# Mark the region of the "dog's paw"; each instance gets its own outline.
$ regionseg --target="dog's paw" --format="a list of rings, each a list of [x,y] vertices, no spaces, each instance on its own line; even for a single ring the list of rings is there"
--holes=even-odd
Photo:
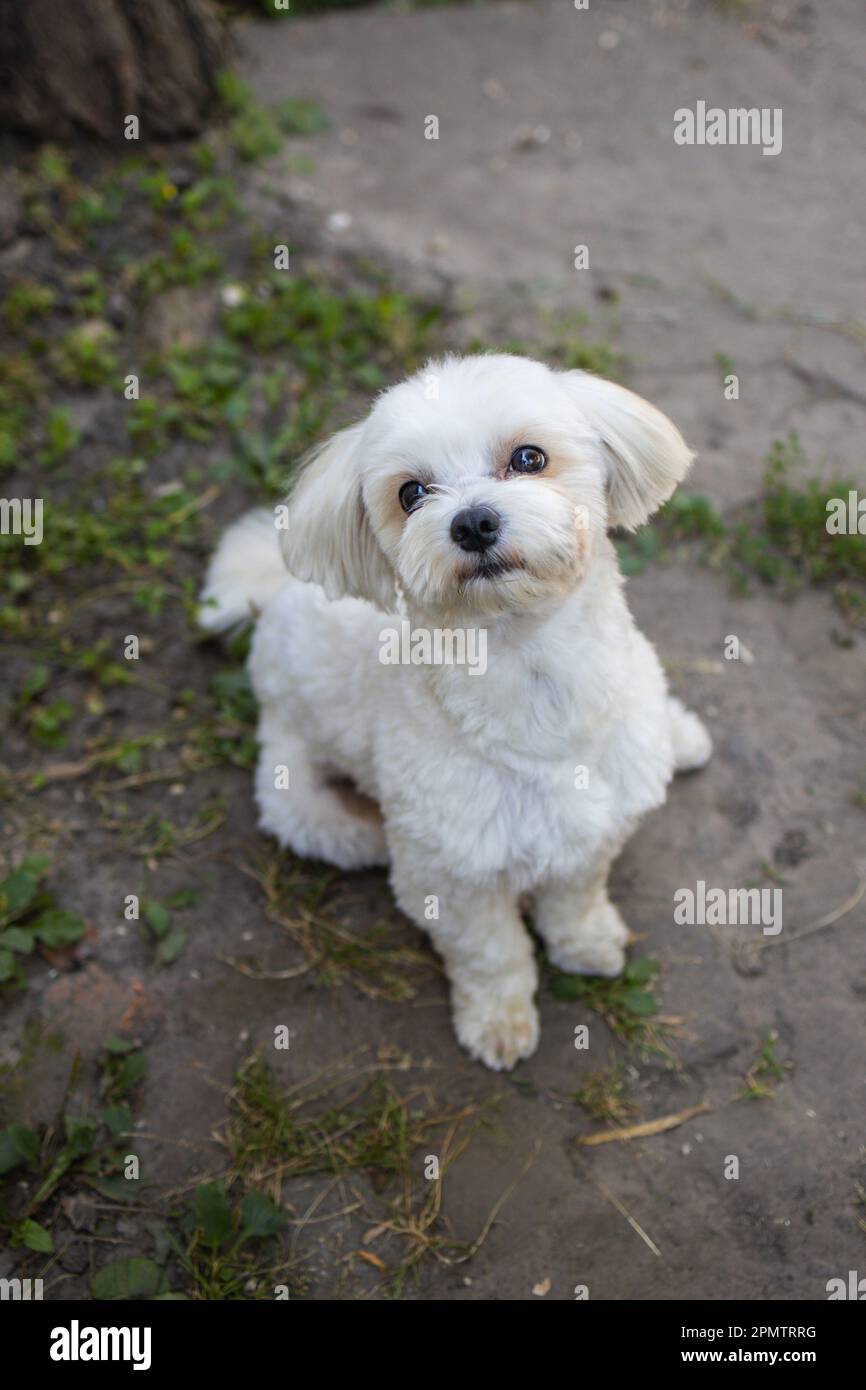
[[[531,997],[516,995],[502,999],[476,1000],[469,1004],[454,1004],[454,1025],[458,1041],[474,1059],[479,1060],[492,1070],[510,1070],[518,1061],[530,1057],[537,1047],[539,1036],[539,1023],[538,1014]]]
[[[548,941],[547,954],[551,963],[564,972],[611,977],[619,975],[625,967],[625,948],[629,938],[629,931],[615,907],[610,902],[604,902],[577,926],[573,936],[561,938],[554,942]]]
[[[675,766],[675,771],[679,773],[697,770],[706,765],[712,754],[713,748],[711,736],[698,716],[684,707],[678,699],[672,697],[669,701],[673,739]]]

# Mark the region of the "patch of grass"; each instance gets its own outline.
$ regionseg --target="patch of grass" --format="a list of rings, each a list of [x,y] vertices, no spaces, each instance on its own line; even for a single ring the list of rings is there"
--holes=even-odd
[[[756,1100],[773,1098],[777,1086],[793,1068],[793,1063],[789,1061],[782,1062],[777,1058],[776,1049],[779,1039],[776,1031],[771,1031],[766,1037],[746,1076],[744,1088],[739,1097]]]
[[[101,1073],[101,1089],[106,1100],[113,1105],[127,1100],[138,1088],[147,1074],[147,1060],[141,1048],[135,1042],[112,1034],[103,1043],[99,1061]]]
[[[11,1183],[0,1206],[0,1226],[11,1248],[24,1247],[41,1254],[54,1253],[50,1216],[45,1224],[35,1219],[70,1180],[91,1187],[110,1200],[127,1200],[139,1190],[139,1181],[123,1176],[134,1117],[126,1099],[143,1075],[140,1065],[133,1072],[132,1059],[141,1055],[136,1045],[117,1038],[106,1039],[101,1060],[103,1098],[108,1102],[91,1113],[74,1111],[72,1097],[81,1083],[81,1062],[77,1054],[70,1069],[58,1120],[38,1131],[15,1123],[0,1132],[0,1180]]]
[[[367,997],[402,1002],[414,997],[418,983],[438,969],[431,953],[401,941],[398,927],[380,921],[361,931],[348,928],[327,901],[327,893],[334,876],[333,870],[315,879],[296,862],[275,854],[251,864],[243,863],[238,866],[259,884],[265,896],[267,918],[283,928],[301,953],[314,983],[331,988],[345,983]],[[254,973],[256,967],[244,961],[230,961],[241,972]]]
[[[20,332],[35,319],[47,316],[54,307],[57,297],[56,291],[52,286],[39,283],[29,279],[22,279],[9,288],[2,310],[4,320],[13,332]]]
[[[581,370],[620,382],[625,375],[626,363],[623,355],[609,337],[592,341],[583,336],[583,316],[541,315],[541,323],[527,339],[514,339],[493,344],[482,338],[472,338],[464,350],[467,354],[484,354],[494,351],[540,359],[551,363],[561,370]]]
[[[280,130],[274,118],[264,109],[253,106],[243,111],[233,119],[229,127],[230,137],[234,148],[241,159],[247,162],[256,162],[277,154],[283,145]]]
[[[226,800],[221,794],[207,796],[191,813],[185,822],[175,821],[164,815],[148,814],[137,818],[130,815],[128,806],[124,803],[115,804],[113,814],[105,813],[101,822],[105,829],[114,831],[123,845],[132,853],[155,863],[161,859],[171,857],[188,846],[210,837],[226,820]]]
[[[628,1098],[624,1065],[620,1062],[612,1062],[609,1067],[592,1073],[574,1095],[576,1101],[596,1121],[612,1124],[621,1124],[633,1114],[635,1108]]]
[[[58,348],[57,373],[61,380],[70,384],[91,387],[104,385],[117,375],[118,365],[114,350],[114,334],[110,326],[99,320],[94,320],[71,329],[61,341]]]
[[[277,1288],[285,1289],[283,1297],[291,1296],[288,1281],[293,1262],[284,1255],[278,1240],[289,1220],[285,1208],[260,1191],[250,1188],[239,1201],[231,1198],[222,1183],[210,1183],[199,1186],[190,1200],[175,1214],[171,1229],[166,1227],[168,1243],[188,1281],[188,1296],[198,1300],[232,1301],[254,1299],[274,1299]]]
[[[289,276],[278,272],[257,283],[242,303],[225,311],[223,325],[229,338],[262,352],[287,351],[310,385],[326,382],[338,373],[347,375],[352,384],[367,392],[385,385],[386,369],[412,370],[428,347],[429,330],[438,318],[438,308],[421,305],[384,285],[381,289],[337,289],[324,279],[313,275]]]
[[[73,946],[85,933],[85,924],[78,916],[57,907],[54,895],[45,888],[44,881],[50,867],[50,860],[45,856],[33,856],[21,862],[0,884],[0,985],[27,987],[21,959],[38,951],[44,954]]]
[[[308,135],[317,133],[331,128],[332,122],[316,101],[298,98],[284,100],[276,109],[275,117],[281,131],[288,135]]]
[[[125,190],[118,184],[109,181],[102,189],[83,188],[77,197],[71,202],[67,216],[67,224],[75,233],[86,233],[94,229],[116,225],[122,218],[126,197]]]
[[[80,433],[73,423],[70,409],[63,407],[52,407],[46,414],[44,422],[44,442],[39,454],[39,462],[46,467],[52,467],[63,461],[66,457],[80,442]]]
[[[167,354],[160,364],[157,389],[167,389],[168,394],[149,393],[133,403],[129,415],[129,433],[136,447],[148,453],[163,449],[171,438],[178,436],[200,442],[210,441],[218,428],[233,428],[241,430],[247,419],[250,404],[248,374],[241,352],[234,344],[219,339],[198,348],[175,349]]]
[[[448,1168],[471,1138],[461,1132],[469,1119],[477,1124],[481,1118],[475,1106],[441,1110],[425,1085],[401,1094],[386,1067],[337,1068],[329,1075],[313,1076],[284,1092],[258,1054],[243,1067],[229,1096],[225,1138],[233,1174],[241,1174],[245,1183],[279,1194],[286,1179],[303,1176],[364,1176],[378,1199],[378,1209],[368,1214],[375,1223],[374,1239],[387,1242],[387,1260],[371,1249],[360,1255],[382,1273],[385,1289],[398,1296],[425,1259],[454,1265],[474,1253],[485,1233],[472,1245],[453,1239],[442,1215],[442,1182]]]
[[[638,957],[627,964],[622,974],[614,979],[568,974],[552,970],[549,975],[549,989],[554,998],[564,1001],[580,1001],[603,1018],[615,1035],[626,1045],[642,1051],[670,1054],[663,1039],[665,1025],[657,1018],[659,1006],[653,991],[654,984],[659,972],[659,962],[650,957]]]
[[[6,582],[13,603],[29,600],[36,582],[63,577],[67,595],[84,591],[106,574],[144,577],[143,570],[163,571],[171,556],[190,548],[199,553],[201,546],[197,495],[183,488],[158,496],[146,492],[136,476],[123,483],[106,490],[100,478],[83,479],[74,498],[66,506],[49,502],[44,509],[44,545],[22,547],[15,536],[0,536],[0,554],[7,563]],[[16,620],[0,607],[0,627],[16,628]],[[70,586],[70,573],[76,581]]]
[[[237,115],[249,108],[252,102],[252,93],[249,84],[232,70],[227,69],[216,75],[216,89],[219,100],[225,111],[233,115]]]
[[[662,552],[662,544],[658,531],[650,525],[631,535],[614,537],[614,543],[622,574],[629,577],[642,573],[649,564],[659,559]]]
[[[854,485],[847,479],[835,479],[825,484],[809,478],[803,485],[792,481],[791,473],[801,474],[808,464],[797,436],[793,431],[785,441],[775,441],[767,458],[763,493],[757,518],[748,518],[734,530],[731,552],[734,580],[738,587],[746,590],[752,577],[792,593],[807,585],[830,585],[838,601],[842,599],[844,586],[866,587],[866,537],[859,534],[832,534],[827,527],[829,504],[834,498],[847,498]]]
[[[227,176],[214,174],[200,178],[184,191],[180,198],[180,210],[186,222],[198,230],[213,230],[223,228],[231,217],[241,218],[243,210],[232,181]]]
[[[211,719],[199,725],[195,732],[194,742],[198,752],[210,762],[226,762],[235,766],[250,768],[255,765],[257,754],[256,728],[258,710],[245,665],[239,665],[217,673],[209,679],[208,694],[213,713]]]
[[[620,380],[623,372],[623,355],[611,342],[604,340],[593,342],[578,339],[560,347],[554,345],[550,354],[564,370],[580,369],[611,380]]]
[[[67,739],[67,726],[72,720],[75,714],[74,706],[64,696],[47,703],[35,703],[27,711],[27,721],[32,738],[44,747],[55,749],[63,746]]]
[[[142,934],[154,947],[154,962],[160,966],[167,966],[174,962],[186,947],[189,937],[189,933],[186,927],[173,923],[172,912],[169,904],[151,900],[145,904],[142,926]]]
[[[257,105],[253,100],[249,85],[232,72],[223,72],[217,78],[217,91],[221,105],[230,118],[228,130],[230,142],[238,157],[245,162],[257,162],[277,154],[282,148],[284,135],[294,136],[315,134],[329,128],[330,120],[316,102],[299,98],[286,99],[271,111]]]
[[[149,300],[168,289],[178,286],[195,286],[220,274],[222,260],[218,251],[186,228],[178,228],[168,237],[168,250],[155,253],[143,260],[136,270],[134,278],[135,289],[143,300]]]
[[[0,355],[0,470],[9,470],[19,463],[19,455],[32,414],[32,408],[43,393],[43,378],[35,362],[25,353],[14,352]]]
[[[851,624],[866,621],[866,537],[856,532],[831,532],[827,525],[835,498],[846,502],[854,484],[840,477],[823,484],[814,478],[798,481],[809,464],[794,432],[784,441],[775,441],[767,457],[761,497],[745,507],[729,522],[722,518],[709,499],[700,494],[678,491],[658,513],[653,523],[635,535],[615,540],[624,574],[639,574],[650,562],[663,558],[671,546],[700,542],[700,559],[712,568],[726,571],[733,591],[747,595],[757,581],[790,596],[811,585],[829,588],[840,611]]]

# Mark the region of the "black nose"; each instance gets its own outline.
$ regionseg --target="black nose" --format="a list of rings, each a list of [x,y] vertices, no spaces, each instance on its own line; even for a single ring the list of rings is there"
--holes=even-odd
[[[486,506],[478,506],[462,510],[454,516],[450,529],[451,539],[465,551],[481,552],[493,545],[497,541],[500,525],[500,518],[494,510]]]

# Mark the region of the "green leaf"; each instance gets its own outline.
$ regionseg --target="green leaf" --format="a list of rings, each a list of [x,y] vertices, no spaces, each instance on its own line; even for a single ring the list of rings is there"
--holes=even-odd
[[[66,1114],[64,1120],[67,1152],[74,1158],[89,1153],[93,1147],[96,1138],[97,1126],[95,1122],[88,1117],[76,1117]]]
[[[110,1035],[102,1044],[104,1051],[116,1055],[122,1055],[134,1050],[137,1048],[137,1044],[130,1040],[122,1038],[116,1035]]]
[[[31,932],[22,928],[11,927],[0,934],[0,948],[26,954],[30,953],[34,950],[35,939]]]
[[[206,1241],[213,1246],[219,1246],[232,1232],[232,1212],[227,1196],[221,1184],[207,1184],[199,1186],[196,1190],[193,1208],[195,1223],[201,1230]]]
[[[146,906],[144,915],[147,923],[158,938],[165,936],[169,929],[170,923],[170,913],[164,905],[158,902],[149,902]]]
[[[85,924],[81,919],[68,912],[58,909],[49,909],[41,914],[34,923],[32,929],[35,936],[46,945],[50,947],[62,947],[78,941],[85,933]]]
[[[638,957],[628,964],[624,973],[626,980],[635,984],[646,984],[659,973],[659,964],[657,960],[651,957]]]
[[[7,981],[13,978],[17,975],[17,968],[14,955],[12,951],[0,945],[0,983]]]
[[[166,966],[173,962],[186,946],[189,938],[188,930],[183,927],[174,927],[159,943],[155,954],[156,963],[162,966]]]
[[[51,1235],[43,1226],[31,1219],[26,1219],[18,1224],[14,1229],[15,1236],[29,1249],[41,1253],[49,1254],[54,1252],[54,1243]]]
[[[34,1164],[38,1158],[39,1148],[38,1136],[31,1130],[20,1124],[13,1124],[0,1131],[0,1175],[4,1174],[20,1164]]]
[[[166,899],[166,906],[173,910],[182,911],[196,906],[201,897],[201,890],[194,888],[180,889]]]
[[[284,1228],[287,1222],[287,1212],[262,1193],[250,1190],[244,1197],[240,1207],[242,1233],[249,1236],[260,1237],[275,1235]]]
[[[19,870],[24,872],[41,880],[45,875],[51,863],[50,857],[46,855],[29,856],[19,867]]]
[[[38,861],[33,860],[24,863],[0,884],[0,894],[5,902],[5,913],[10,916],[19,914],[32,902],[37,892],[41,874],[35,867]]]
[[[295,135],[313,134],[328,129],[331,125],[330,119],[314,101],[297,98],[284,100],[276,110],[276,116],[279,126],[286,134]]]
[[[116,1300],[142,1298],[152,1298],[166,1291],[168,1281],[165,1272],[152,1260],[140,1257],[119,1259],[104,1267],[93,1277],[90,1286],[92,1297],[99,1300]]]
[[[104,1108],[100,1113],[100,1118],[115,1138],[119,1138],[130,1133],[133,1127],[133,1117],[130,1108],[125,1105]]]
[[[583,997],[586,987],[584,981],[581,977],[567,974],[557,974],[551,979],[550,986],[551,993],[555,998],[566,1001],[571,1001]]]
[[[636,988],[627,988],[621,995],[622,1006],[629,1012],[641,1016],[649,1016],[655,1014],[658,1010],[658,1004],[653,995],[646,991]]]
[[[85,1177],[84,1181],[93,1189],[110,1200],[115,1201],[124,1201],[139,1200],[142,1184],[140,1180],[128,1179],[119,1175],[107,1176],[95,1175]]]
[[[119,1069],[115,1081],[115,1089],[118,1094],[123,1094],[136,1086],[143,1080],[147,1073],[147,1060],[143,1052],[137,1051],[127,1055]]]
[[[43,690],[49,682],[50,668],[42,663],[31,667],[23,683],[19,698],[26,703]]]

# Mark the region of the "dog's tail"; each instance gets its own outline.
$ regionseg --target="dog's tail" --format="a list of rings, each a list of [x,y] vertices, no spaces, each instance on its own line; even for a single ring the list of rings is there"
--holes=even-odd
[[[250,617],[256,618],[268,601],[290,579],[282,558],[272,510],[260,509],[248,513],[226,530],[211,560],[202,594],[198,622],[208,632],[220,632]]]

